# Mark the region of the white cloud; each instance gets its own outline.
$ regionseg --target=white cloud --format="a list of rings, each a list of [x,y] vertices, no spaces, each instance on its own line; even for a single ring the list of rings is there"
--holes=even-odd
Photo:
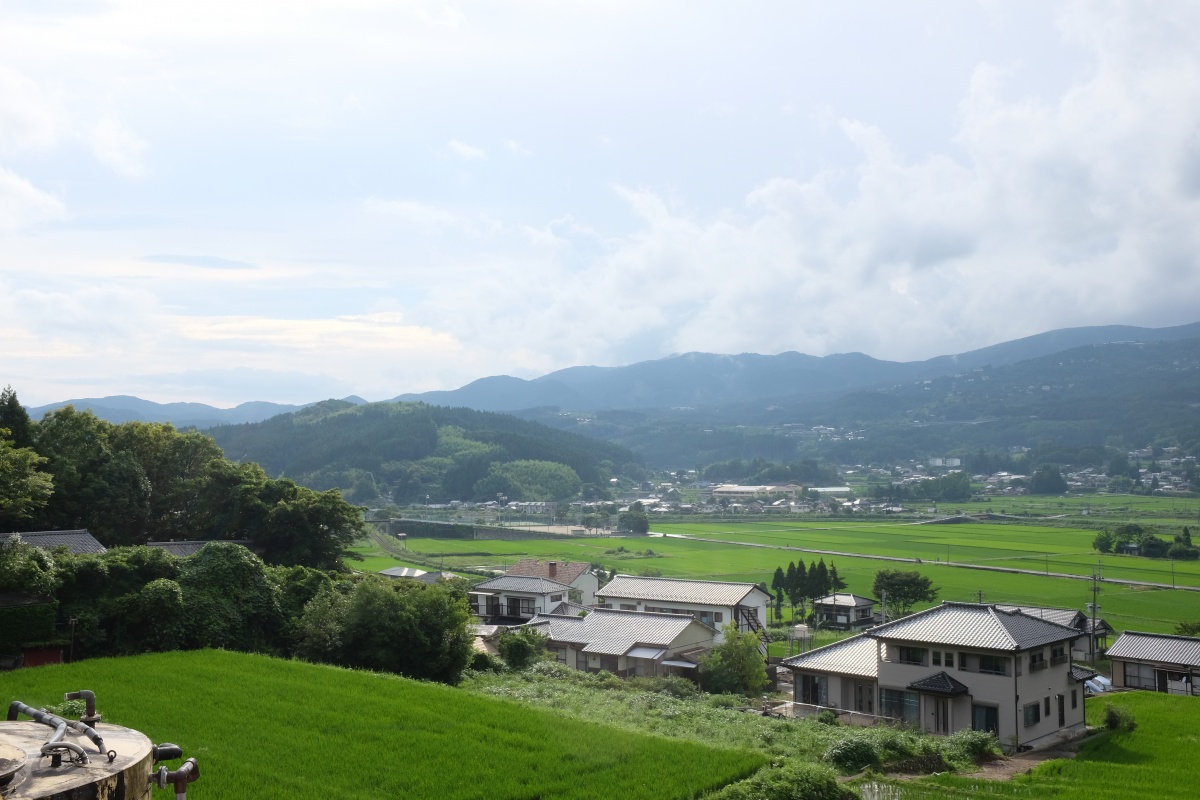
[[[126,179],[135,180],[145,177],[146,171],[141,159],[141,154],[145,147],[145,142],[121,123],[115,116],[109,114],[100,118],[90,131],[90,140],[93,151],[98,159]]]
[[[34,187],[31,183],[0,164],[0,233],[9,233],[31,225],[62,218],[65,214],[64,206],[58,198]]]
[[[386,200],[369,198],[363,202],[364,209],[373,215],[393,219],[408,229],[430,236],[454,232],[464,234],[472,238],[486,237],[499,233],[503,227],[501,223],[484,214],[463,215],[439,206],[414,201]]]
[[[464,161],[483,160],[486,156],[486,152],[482,149],[468,144],[457,139],[451,139],[446,146],[449,151],[456,156]]]
[[[11,155],[28,150],[45,150],[56,144],[65,124],[65,115],[58,102],[48,96],[47,92],[28,76],[0,63],[0,155]]]

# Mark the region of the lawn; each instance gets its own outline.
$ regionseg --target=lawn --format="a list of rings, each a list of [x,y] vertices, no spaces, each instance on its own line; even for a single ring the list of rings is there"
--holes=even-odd
[[[140,729],[155,742],[172,741],[200,762],[202,777],[191,791],[204,798],[479,798],[688,798],[751,773],[766,760],[759,754],[655,737],[560,717],[516,703],[396,677],[220,651],[198,651],[85,661],[5,673],[3,703],[18,699],[35,707],[61,702],[63,692],[86,688],[95,691],[104,721]]]
[[[1032,797],[1047,800],[1122,800],[1129,798],[1153,798],[1157,800],[1189,800],[1197,796],[1200,779],[1200,763],[1192,756],[1200,742],[1196,721],[1200,718],[1200,699],[1145,692],[1130,692],[1106,698],[1089,698],[1086,705],[1089,725],[1101,724],[1106,702],[1131,710],[1138,724],[1134,732],[1103,733],[1085,742],[1074,760],[1051,760],[1008,782],[990,782],[952,776],[937,777],[908,783],[888,785],[876,796],[890,800],[971,800],[978,798]]]

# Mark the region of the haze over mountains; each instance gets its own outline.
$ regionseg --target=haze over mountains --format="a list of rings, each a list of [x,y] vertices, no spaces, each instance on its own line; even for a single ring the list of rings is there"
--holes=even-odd
[[[1080,347],[1115,342],[1159,342],[1200,339],[1199,322],[1175,327],[1096,326],[1056,330],[964,353],[911,362],[888,362],[857,353],[816,357],[790,351],[776,355],[690,353],[618,367],[576,366],[530,380],[504,376],[485,377],[455,390],[398,395],[394,401],[419,401],[434,405],[472,408],[481,411],[511,412],[550,407],[584,411],[632,409],[706,408],[752,404],[782,398],[830,398],[857,390],[960,373],[988,366],[996,368]],[[162,404],[127,396],[70,400],[28,409],[35,417],[70,403],[112,422],[141,421],[170,422],[178,427],[208,428],[217,425],[257,422],[309,406],[250,401],[226,410],[198,403]],[[345,399],[356,404],[367,402],[357,396]]]

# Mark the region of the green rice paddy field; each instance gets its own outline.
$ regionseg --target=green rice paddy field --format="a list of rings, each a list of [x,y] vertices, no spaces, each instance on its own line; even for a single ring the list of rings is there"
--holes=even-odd
[[[86,688],[95,691],[104,721],[136,728],[156,742],[173,741],[200,763],[201,777],[188,794],[209,799],[398,798],[689,798],[750,774],[765,762],[764,755],[638,734],[558,716],[517,703],[396,677],[227,652],[194,651],[86,661],[4,673],[0,698],[6,704],[16,699],[38,708],[61,702],[63,692]]]
[[[770,582],[775,568],[801,558],[810,563],[821,555],[778,548],[795,547],[920,558],[922,563],[891,562],[852,556],[824,556],[826,563],[835,563],[849,590],[869,596],[875,572],[882,568],[915,569],[931,577],[940,591],[940,599],[976,601],[982,591],[984,601],[1082,608],[1091,600],[1091,581],[1043,575],[983,571],[939,563],[949,546],[951,561],[1086,575],[1098,557],[1085,554],[1094,532],[1018,525],[911,525],[846,523],[768,524],[657,524],[656,530],[717,540],[665,537],[564,538],[560,540],[490,541],[409,538],[407,548],[435,559],[441,568],[503,568],[524,557],[587,561],[633,575],[645,569],[659,570],[664,576]],[[1200,619],[1200,592],[1104,584],[1099,595],[1100,613],[1118,632],[1124,629],[1171,633],[1178,621]],[[1104,576],[1171,583],[1170,562],[1113,555],[1101,561]],[[1200,585],[1200,564],[1175,562],[1178,585]],[[638,555],[652,549],[651,557]]]

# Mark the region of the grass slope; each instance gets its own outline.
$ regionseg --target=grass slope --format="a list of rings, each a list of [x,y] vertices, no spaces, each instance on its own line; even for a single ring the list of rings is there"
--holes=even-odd
[[[64,691],[92,688],[106,721],[139,729],[156,742],[173,741],[199,760],[203,776],[193,789],[204,798],[475,798],[690,798],[753,772],[765,759],[760,755],[652,737],[559,717],[507,701],[482,697],[452,688],[381,675],[235,653],[200,651],[85,661],[67,665],[21,670],[4,675],[3,703],[18,699],[36,707],[60,702]]]

